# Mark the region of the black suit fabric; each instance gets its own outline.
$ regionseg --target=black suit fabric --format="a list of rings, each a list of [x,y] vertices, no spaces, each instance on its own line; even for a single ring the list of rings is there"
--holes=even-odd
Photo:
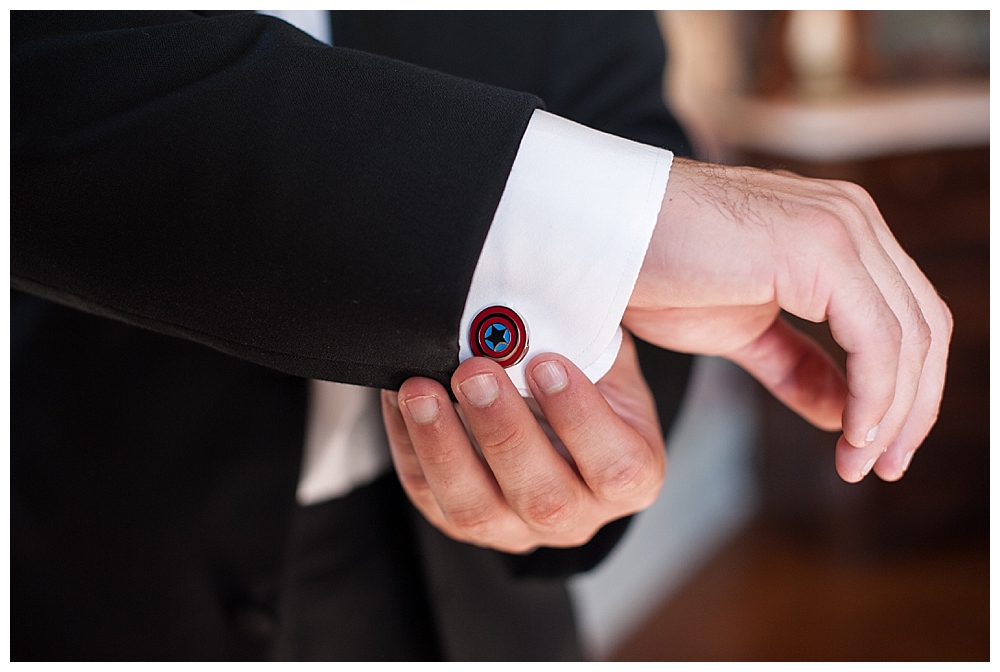
[[[172,12],[12,13],[11,286],[11,314],[11,655],[13,659],[567,659],[581,657],[562,576],[594,566],[618,540],[625,523],[612,524],[584,548],[511,556],[452,542],[418,517],[391,474],[338,500],[303,508],[293,501],[306,419],[306,376],[389,388],[416,374],[447,381],[457,362],[457,328],[471,275],[528,118],[546,95],[559,113],[629,137],[685,152],[684,138],[658,101],[663,49],[650,14],[335,13],[333,36],[341,48],[329,49],[270,17]],[[687,360],[672,360],[678,371],[660,413],[674,413]],[[419,65],[488,83],[459,79]]]
[[[530,114],[541,102],[533,96],[483,85],[352,50],[327,48],[279,20],[254,14],[205,18],[181,13],[12,14],[11,123],[11,285],[76,308],[209,345],[224,352],[292,374],[379,387],[396,387],[413,374],[446,381],[457,363],[457,327],[476,262]]]
[[[332,34],[335,45],[361,49],[472,80],[533,94],[544,100],[546,110],[598,130],[667,149],[683,157],[693,153],[687,136],[663,104],[662,87],[665,63],[664,45],[654,16],[649,12],[580,11],[507,11],[503,12],[435,11],[376,12],[372,11],[339,11],[332,14]]]

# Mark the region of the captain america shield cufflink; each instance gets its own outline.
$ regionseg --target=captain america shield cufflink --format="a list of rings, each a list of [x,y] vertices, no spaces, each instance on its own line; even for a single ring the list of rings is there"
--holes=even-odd
[[[482,356],[492,359],[505,368],[515,365],[524,357],[528,346],[528,337],[524,322],[516,312],[503,306],[492,306],[481,311],[471,322],[469,338],[471,350],[475,356]]]

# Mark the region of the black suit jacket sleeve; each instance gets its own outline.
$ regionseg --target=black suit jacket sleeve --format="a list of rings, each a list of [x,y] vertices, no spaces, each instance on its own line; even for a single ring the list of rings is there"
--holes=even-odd
[[[692,154],[689,139],[663,103],[662,84],[666,55],[661,35],[652,12],[484,12],[450,11],[414,12],[342,11],[331,13],[334,44],[370,51],[469,79],[538,95],[553,113],[603,131],[670,150],[683,157]],[[516,575],[563,576],[595,567],[610,551],[627,529],[629,518],[607,524],[588,544],[576,549],[542,548],[528,555],[506,556],[511,569]],[[687,383],[691,357],[638,342],[639,354],[645,375],[654,392],[663,428],[668,430],[678,410]]]
[[[181,12],[43,13],[11,13],[11,286],[83,310],[203,343],[227,353],[292,374],[381,387],[396,387],[413,374],[446,381],[457,363],[457,328],[475,265],[523,133],[539,98],[461,79],[375,55],[322,45],[277,19],[253,14],[203,16]]]

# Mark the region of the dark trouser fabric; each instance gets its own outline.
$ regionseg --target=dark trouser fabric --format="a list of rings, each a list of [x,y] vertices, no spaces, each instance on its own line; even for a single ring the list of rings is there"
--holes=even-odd
[[[409,505],[394,475],[388,474],[340,499],[298,509],[294,518],[278,606],[278,631],[272,657],[287,660],[578,660],[582,658],[564,580],[515,578],[503,554],[453,541],[431,526]]]
[[[421,563],[415,551],[408,510],[409,506],[392,473],[367,486],[355,490],[347,497],[297,509],[293,520],[277,609],[279,623],[272,657],[281,660],[438,660],[440,656],[435,623],[423,585]]]

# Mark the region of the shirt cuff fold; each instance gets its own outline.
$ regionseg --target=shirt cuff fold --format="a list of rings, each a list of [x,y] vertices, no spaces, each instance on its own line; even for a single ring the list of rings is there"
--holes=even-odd
[[[524,136],[476,268],[462,318],[459,339],[461,361],[473,356],[469,331],[473,319],[485,308],[502,305],[518,313],[526,326],[528,344],[525,358],[505,370],[523,395],[529,395],[524,368],[533,356],[546,352],[557,352],[571,359],[594,382],[605,374],[614,362],[621,342],[620,323],[635,284],[661,207],[673,156],[667,151],[596,131],[540,110],[535,111]]]

